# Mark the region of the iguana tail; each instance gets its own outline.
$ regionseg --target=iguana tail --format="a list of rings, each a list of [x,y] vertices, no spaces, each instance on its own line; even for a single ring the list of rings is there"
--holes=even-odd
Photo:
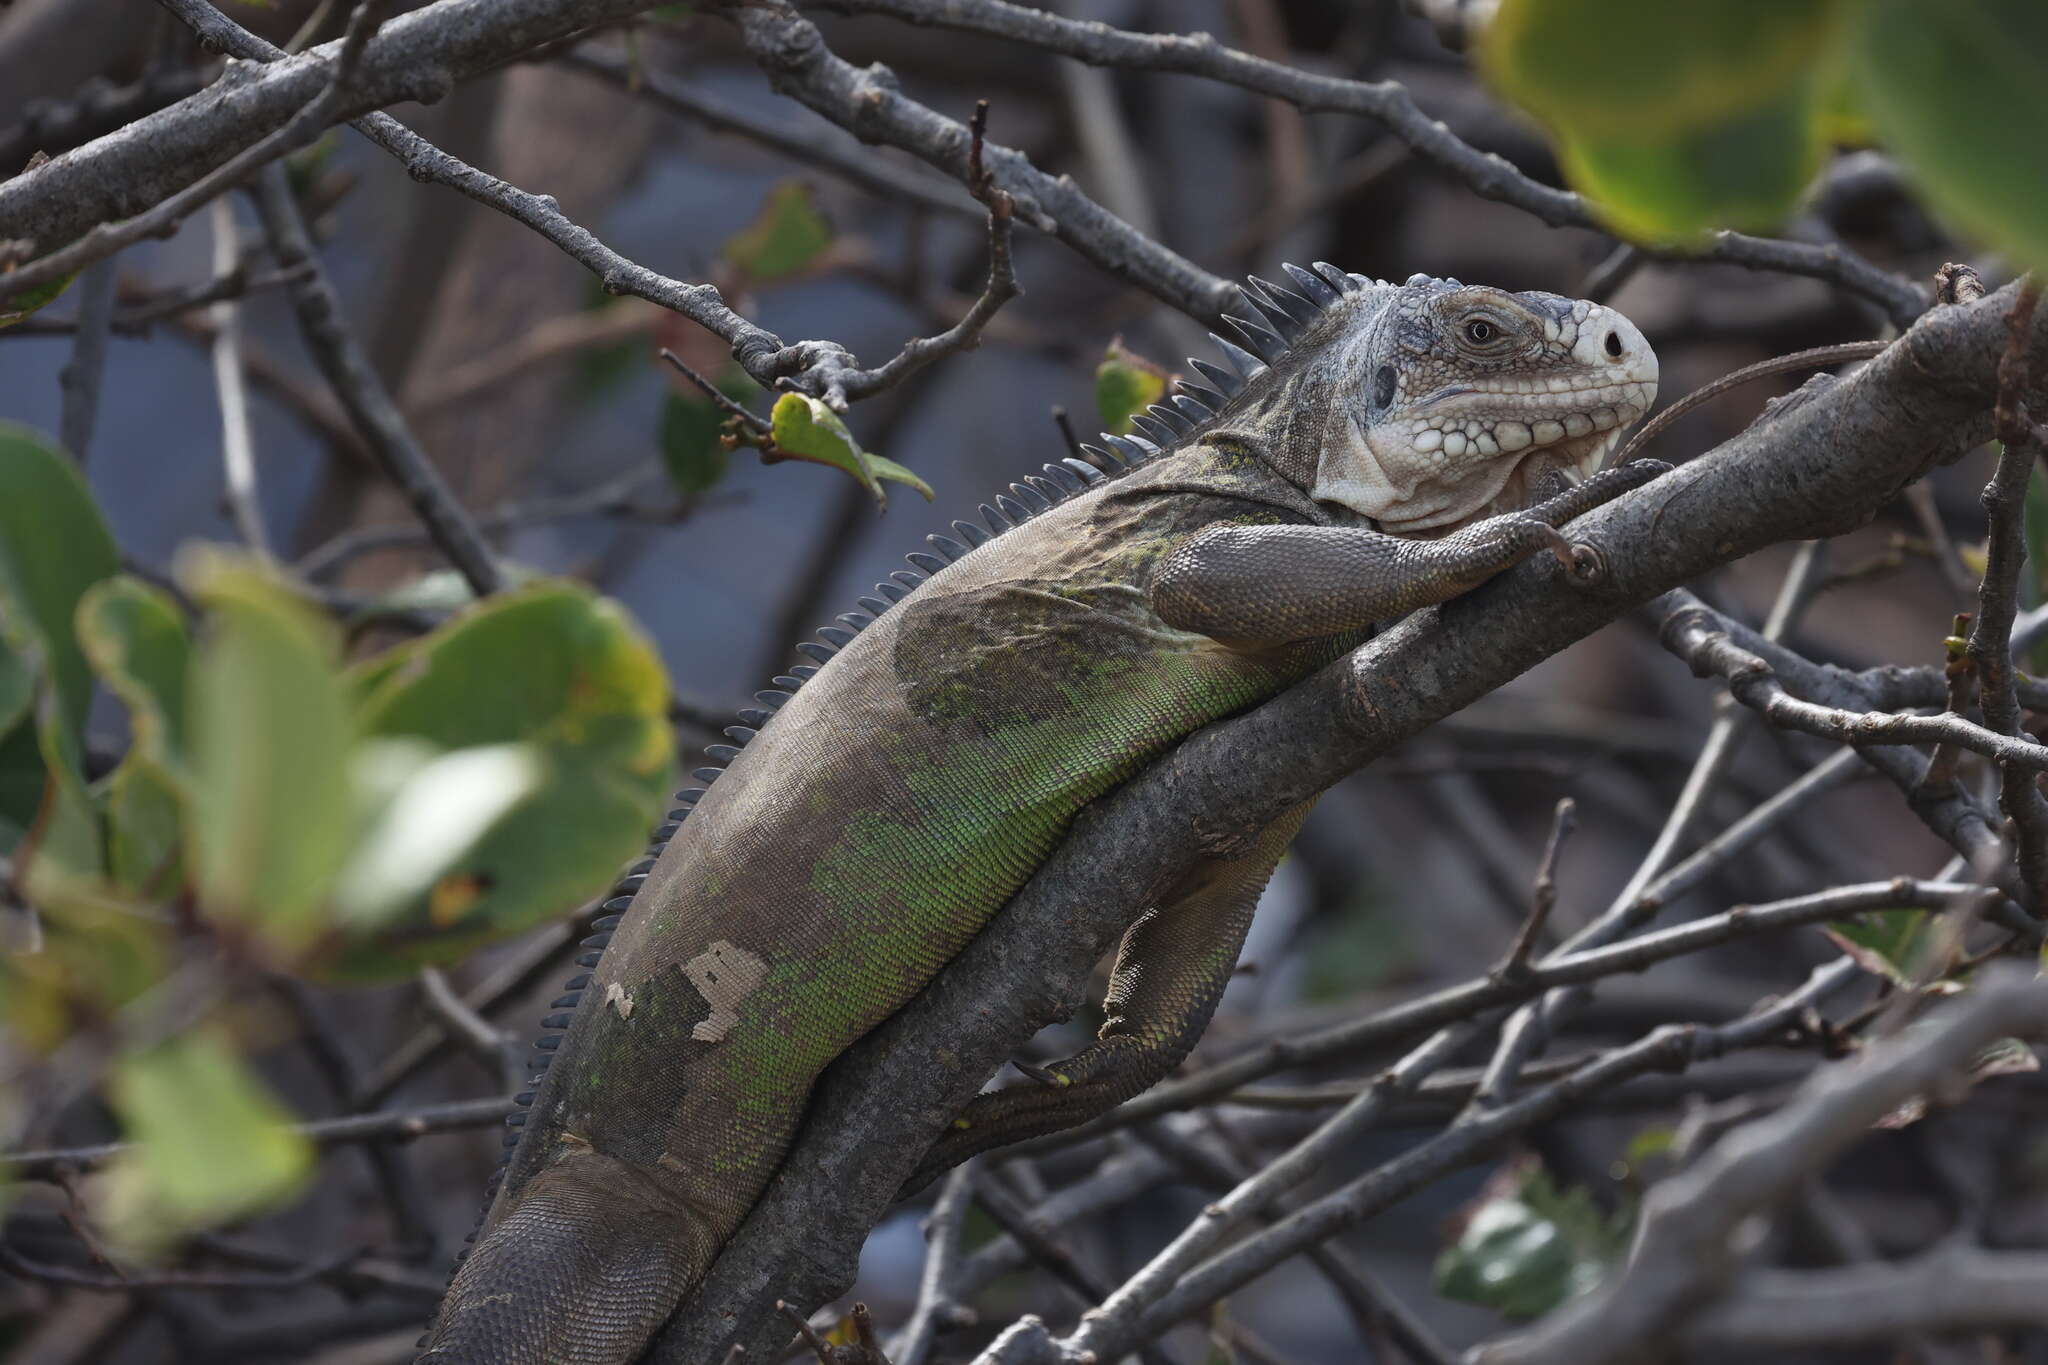
[[[684,1206],[630,1163],[588,1151],[567,1157],[534,1176],[518,1193],[516,1203],[493,1221],[459,1268],[418,1358],[418,1365],[632,1365],[685,1293],[703,1274],[717,1245],[701,1212]]]

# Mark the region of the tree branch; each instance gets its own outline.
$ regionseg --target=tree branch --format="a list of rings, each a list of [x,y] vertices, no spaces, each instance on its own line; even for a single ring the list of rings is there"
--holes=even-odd
[[[1420,156],[1436,164],[1478,194],[1524,210],[1552,227],[1606,228],[1582,196],[1536,183],[1501,157],[1473,148],[1417,107],[1405,88],[1393,81],[1365,82],[1311,73],[1224,46],[1208,33],[1148,35],[998,0],[822,0],[819,7],[847,14],[880,14],[912,23],[986,34],[1052,51],[1090,64],[1198,75],[1284,101],[1305,112],[1342,112],[1372,118]],[[1882,270],[1840,244],[1817,245],[1721,231],[1700,250],[1637,247],[1642,254],[1665,260],[1722,262],[1757,269],[1819,278],[1877,302],[1896,325],[1905,326],[1927,306],[1927,293],[1909,280]]]

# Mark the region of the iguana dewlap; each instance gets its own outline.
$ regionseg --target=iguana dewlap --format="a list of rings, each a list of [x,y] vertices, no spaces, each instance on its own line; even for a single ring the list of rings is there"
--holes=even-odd
[[[920,990],[1050,855],[1078,811],[1207,723],[1255,705],[1361,641],[1374,623],[1456,595],[1537,551],[1567,549],[1555,526],[1655,472],[1637,465],[1588,479],[1655,394],[1656,358],[1633,325],[1599,304],[1416,277],[1397,287],[1321,266],[1289,270],[1300,294],[1254,281],[1253,298],[1272,325],[1238,324],[1259,355],[1223,343],[1230,370],[1193,362],[1216,388],[1190,387],[1112,445],[1132,467],[1108,477],[1075,460],[984,510],[995,536],[968,525],[907,573],[814,650],[825,662],[797,691],[761,694],[773,712],[699,795],[638,888],[592,973],[559,1002],[566,1024],[474,1247],[453,1281],[420,1359],[439,1365],[617,1365],[634,1360],[745,1216],[787,1149],[820,1071]],[[923,1162],[925,1176],[988,1148],[1082,1122],[1161,1079],[1198,1038],[1234,965],[1256,898],[1307,807],[1285,816],[1242,858],[1213,864],[1131,927],[1120,950],[1100,1039],[1039,1084],[981,1095]]]

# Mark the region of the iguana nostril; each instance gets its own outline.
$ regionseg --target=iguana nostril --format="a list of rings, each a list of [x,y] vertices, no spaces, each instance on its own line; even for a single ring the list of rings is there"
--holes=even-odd
[[[1623,353],[1623,346],[1617,331],[1611,330],[1607,333],[1604,343],[1606,352],[1612,358],[1620,358]]]

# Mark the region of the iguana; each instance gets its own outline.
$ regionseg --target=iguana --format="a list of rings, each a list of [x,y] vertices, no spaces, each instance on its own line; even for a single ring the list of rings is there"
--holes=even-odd
[[[1261,317],[1231,320],[1250,349],[1217,338],[1227,366],[1190,361],[1200,376],[1117,435],[1016,485],[944,537],[801,650],[814,660],[763,693],[662,827],[653,857],[626,875],[540,1043],[546,1064],[472,1250],[458,1269],[419,1359],[432,1365],[622,1365],[636,1359],[749,1211],[788,1148],[820,1072],[933,978],[1052,853],[1077,813],[1205,724],[1258,704],[1364,640],[1374,624],[1452,597],[1543,550],[1575,562],[1559,525],[1662,470],[1645,463],[1594,473],[1654,395],[1658,364],[1637,328],[1601,304],[1417,276],[1393,286],[1320,264],[1286,268],[1295,289],[1252,278],[1247,296]],[[981,1150],[1080,1123],[1151,1085],[1179,1064],[1203,1029],[1233,968],[1257,897],[1306,812],[1282,816],[1245,855],[1212,864],[1130,927],[1119,952],[1098,1041],[1023,1085],[980,1095],[923,1160],[912,1186]]]

